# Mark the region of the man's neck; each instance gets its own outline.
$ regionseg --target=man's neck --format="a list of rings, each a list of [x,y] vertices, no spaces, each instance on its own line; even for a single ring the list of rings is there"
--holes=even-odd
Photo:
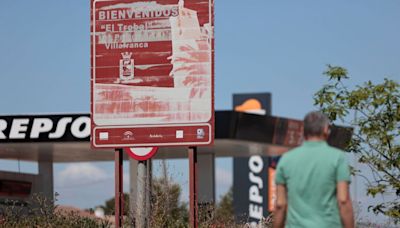
[[[313,136],[305,138],[305,141],[314,142],[322,141],[326,141],[326,138],[324,137],[316,136]]]

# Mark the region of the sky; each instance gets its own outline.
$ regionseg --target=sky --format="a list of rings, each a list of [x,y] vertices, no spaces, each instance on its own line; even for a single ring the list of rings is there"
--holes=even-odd
[[[309,111],[314,109],[312,96],[327,80],[322,74],[328,64],[343,66],[348,69],[350,78],[348,84],[352,87],[365,81],[382,82],[384,77],[400,81],[400,1],[396,0],[379,1],[375,0],[338,0],[334,1],[320,0],[287,1],[255,0],[244,1],[234,0],[215,0],[215,110],[232,109],[232,93],[265,92],[272,92],[272,115],[301,119]],[[2,0],[0,10],[0,115],[42,113],[89,113],[90,47],[90,0],[44,0],[38,1]],[[113,163],[78,163],[55,165],[55,190],[60,193],[59,203],[85,208],[101,204],[113,195]],[[217,196],[224,194],[232,182],[232,159],[217,159]],[[169,162],[170,171],[177,181],[187,187],[187,160]],[[18,162],[0,161],[0,170],[18,170]],[[35,164],[21,163],[21,171],[36,172]],[[374,216],[365,212],[363,216],[374,220]],[[365,201],[363,195],[360,191],[359,201]],[[128,173],[127,164],[124,171]],[[129,183],[125,183],[126,190]],[[188,194],[184,191],[184,198]]]

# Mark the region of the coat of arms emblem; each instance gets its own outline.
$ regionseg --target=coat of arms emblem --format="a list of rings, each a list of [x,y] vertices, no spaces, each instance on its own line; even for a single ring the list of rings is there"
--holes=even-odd
[[[120,75],[119,73],[119,78],[121,82],[132,80],[134,79],[134,59],[131,58],[132,54],[132,52],[123,52],[122,54],[121,52],[122,58],[121,60],[120,58],[120,65],[119,69]]]

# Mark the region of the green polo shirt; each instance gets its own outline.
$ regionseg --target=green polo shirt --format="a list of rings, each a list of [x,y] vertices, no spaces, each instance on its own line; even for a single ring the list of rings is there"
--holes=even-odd
[[[305,141],[303,145],[290,151],[283,155],[277,166],[276,179],[276,184],[285,185],[287,189],[288,209],[286,219],[286,228],[296,228],[300,227],[309,228],[321,228],[342,227],[336,196],[336,186],[337,182],[344,181],[350,182],[349,166],[347,164],[344,152],[330,146],[324,141]]]

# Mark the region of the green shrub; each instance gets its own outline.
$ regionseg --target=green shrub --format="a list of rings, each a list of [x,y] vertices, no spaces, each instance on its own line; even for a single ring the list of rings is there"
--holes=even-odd
[[[45,228],[62,227],[111,227],[111,225],[108,221],[99,219],[81,216],[75,212],[68,212],[66,213],[59,210],[56,210],[58,206],[54,205],[54,201],[51,201],[40,195],[35,195],[27,202],[23,202],[15,200],[9,200],[4,203],[5,205],[0,208],[0,227],[15,228],[41,227]]]

